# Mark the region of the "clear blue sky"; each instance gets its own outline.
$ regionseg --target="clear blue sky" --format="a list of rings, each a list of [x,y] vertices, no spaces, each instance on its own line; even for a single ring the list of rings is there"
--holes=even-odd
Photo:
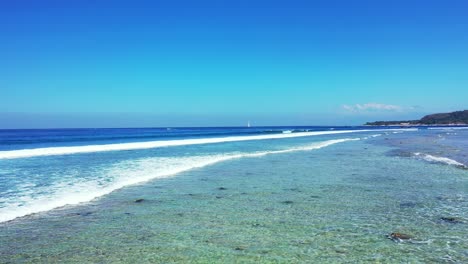
[[[346,125],[381,119],[417,118],[426,113],[468,109],[468,1],[398,1],[329,1],[156,1],[19,1],[0,1],[0,127],[198,126],[245,125],[248,119],[255,125]]]

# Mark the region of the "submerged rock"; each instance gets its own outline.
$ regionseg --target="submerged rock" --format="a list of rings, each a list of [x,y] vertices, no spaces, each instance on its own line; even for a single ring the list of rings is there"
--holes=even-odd
[[[399,242],[399,241],[412,239],[412,235],[411,237],[410,235],[396,232],[392,233],[388,236],[388,238],[393,240],[394,241]]]
[[[137,199],[133,202],[138,203],[140,203],[146,200],[142,198],[139,199]]]
[[[452,223],[456,224],[454,223],[460,223],[464,222],[459,218],[453,217],[442,217],[439,219],[445,222]]]
[[[416,207],[417,204],[413,202],[401,202],[400,205],[401,208],[408,207],[408,208],[412,208]]]
[[[88,216],[92,214],[94,212],[79,212],[81,213],[76,213],[76,215],[84,216]]]

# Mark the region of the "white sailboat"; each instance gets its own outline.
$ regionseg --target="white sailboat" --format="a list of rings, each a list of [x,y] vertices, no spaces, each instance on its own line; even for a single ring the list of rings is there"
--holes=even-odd
[[[247,127],[251,127],[250,122],[249,120],[247,123]]]

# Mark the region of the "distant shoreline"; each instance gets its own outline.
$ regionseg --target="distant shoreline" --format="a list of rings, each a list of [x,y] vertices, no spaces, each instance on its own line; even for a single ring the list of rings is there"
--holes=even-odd
[[[382,127],[389,126],[394,127],[392,126],[399,127],[429,127],[427,126],[434,127],[461,127],[468,126],[468,124],[464,123],[460,124],[461,123],[456,124],[384,124],[380,125],[374,124],[366,124],[362,126],[375,127]]]
[[[468,125],[468,109],[463,111],[458,111],[447,113],[439,113],[435,114],[427,115],[418,120],[391,121],[381,121],[367,122],[364,126],[464,126]]]

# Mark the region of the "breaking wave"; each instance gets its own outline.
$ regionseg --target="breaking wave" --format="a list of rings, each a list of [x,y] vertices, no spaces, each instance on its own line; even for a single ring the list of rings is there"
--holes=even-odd
[[[468,168],[466,165],[455,160],[446,157],[432,156],[434,155],[425,154],[417,152],[413,154],[417,157],[419,157],[429,162],[438,163],[454,166],[466,169]]]
[[[7,198],[0,198],[0,204],[6,205],[0,208],[0,222],[4,222],[12,220],[19,217],[50,210],[68,205],[74,205],[90,201],[108,194],[116,190],[132,185],[143,183],[154,179],[170,177],[182,172],[211,165],[217,163],[233,159],[259,157],[267,155],[319,149],[339,143],[350,141],[361,140],[358,138],[345,138],[318,142],[300,147],[270,151],[263,151],[244,153],[228,153],[211,155],[184,157],[155,157],[124,161],[116,163],[101,172],[97,179],[91,180],[86,180],[72,179],[39,189],[34,186],[23,186],[24,191],[18,196]]]
[[[34,157],[41,156],[64,155],[68,155],[82,153],[88,153],[112,151],[131,150],[147,149],[164,147],[192,145],[242,141],[256,140],[275,139],[300,137],[324,135],[377,131],[414,131],[418,129],[391,129],[379,130],[375,129],[373,130],[353,130],[331,131],[300,132],[296,133],[268,134],[264,135],[224,137],[171,140],[142,142],[124,143],[97,145],[74,146],[58,147],[52,147],[14,150],[4,151],[0,151],[0,159],[10,159]]]

